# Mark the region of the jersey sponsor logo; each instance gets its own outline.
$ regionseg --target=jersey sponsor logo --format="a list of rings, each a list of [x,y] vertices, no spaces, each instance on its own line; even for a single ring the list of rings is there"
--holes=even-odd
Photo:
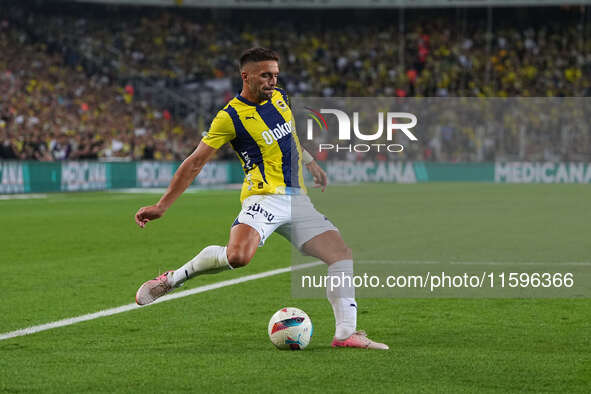
[[[277,141],[286,136],[291,134],[292,130],[292,120],[288,121],[290,122],[285,122],[281,124],[277,123],[273,129],[266,130],[261,133],[267,145],[271,144],[275,141]]]
[[[271,223],[274,218],[274,214],[273,214],[261,207],[260,203],[255,203],[247,207],[245,214],[251,215],[254,218],[255,215],[259,213]]]
[[[252,120],[256,119],[255,116],[247,116],[246,115],[245,120],[254,119]]]
[[[252,170],[254,167],[254,163],[252,163],[247,151],[241,151],[239,153],[242,158],[242,159],[244,162],[244,169],[248,171]]]

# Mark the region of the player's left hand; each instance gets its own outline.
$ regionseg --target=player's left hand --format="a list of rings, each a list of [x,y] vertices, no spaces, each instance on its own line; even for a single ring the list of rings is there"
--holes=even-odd
[[[313,177],[314,183],[313,187],[316,188],[322,187],[322,192],[324,192],[328,183],[328,178],[326,172],[315,162],[317,161],[313,161],[305,165]]]

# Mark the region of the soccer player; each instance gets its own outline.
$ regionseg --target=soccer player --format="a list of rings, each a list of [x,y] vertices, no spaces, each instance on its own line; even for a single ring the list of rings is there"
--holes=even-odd
[[[296,134],[294,121],[286,92],[276,87],[279,69],[277,52],[264,48],[250,48],[240,56],[240,71],[243,82],[242,91],[217,113],[207,134],[196,149],[178,168],[167,190],[157,204],[140,208],[135,216],[136,223],[142,228],[150,221],[160,218],[173,203],[185,190],[222,145],[231,143],[243,166],[245,177],[241,193],[242,210],[231,227],[228,244],[224,246],[207,246],[191,260],[175,271],[169,271],[143,284],[136,293],[136,302],[140,305],[149,304],[192,277],[244,267],[251,261],[256,251],[275,230],[289,239],[293,245],[306,254],[318,258],[328,265],[329,284],[332,276],[353,278],[352,254],[335,226],[316,210],[305,193],[302,171],[302,160],[313,177],[316,187],[326,188],[327,175],[307,152],[301,148]],[[364,332],[356,329],[357,307],[351,282],[340,280],[342,285],[334,288],[327,286],[327,296],[333,308],[336,324],[332,347],[352,347],[387,350],[387,345],[370,340]]]

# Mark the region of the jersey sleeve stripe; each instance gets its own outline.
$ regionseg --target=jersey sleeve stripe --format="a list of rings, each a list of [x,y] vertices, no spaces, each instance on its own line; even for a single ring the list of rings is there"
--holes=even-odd
[[[236,132],[236,138],[230,141],[234,149],[238,154],[243,162],[243,167],[246,174],[257,166],[258,166],[265,183],[268,183],[265,176],[263,157],[262,153],[257,143],[247,131],[240,119],[236,110],[231,105],[224,109],[230,116]]]

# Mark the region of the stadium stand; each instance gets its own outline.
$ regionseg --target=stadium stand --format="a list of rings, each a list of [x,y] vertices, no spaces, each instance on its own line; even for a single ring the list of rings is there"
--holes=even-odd
[[[501,97],[577,97],[590,95],[591,40],[587,40],[589,26],[585,7],[528,9],[529,17],[523,9],[497,10],[493,28],[487,28],[485,9],[407,12],[403,33],[394,11],[338,11],[301,21],[297,13],[248,11],[217,13],[216,24],[210,21],[212,10],[186,11],[119,7],[65,5],[61,8],[35,3],[9,2],[0,13],[0,50],[4,55],[0,61],[0,137],[0,158],[37,160],[96,159],[128,160],[135,159],[180,160],[195,147],[216,110],[239,90],[235,60],[244,48],[260,45],[276,48],[283,57],[282,85],[294,96]],[[454,161],[493,160],[499,153],[509,158],[519,155],[528,160],[586,160],[591,140],[588,131],[570,135],[566,150],[561,132],[538,133],[525,151],[517,152],[519,131],[509,129],[500,142],[498,135],[484,135],[481,143],[488,147],[484,157],[474,155],[474,130],[450,130],[437,156],[432,145],[408,152],[406,159]],[[549,140],[563,144],[559,152],[542,149]],[[280,20],[281,29],[274,23],[262,28],[255,20]],[[539,15],[552,15],[551,23]]]

